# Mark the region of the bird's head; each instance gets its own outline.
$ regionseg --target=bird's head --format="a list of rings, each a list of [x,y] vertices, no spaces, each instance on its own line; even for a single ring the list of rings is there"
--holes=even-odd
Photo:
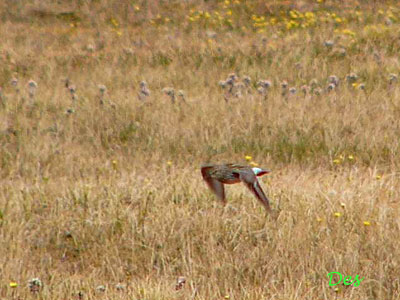
[[[256,167],[253,167],[252,169],[254,173],[256,176],[260,176],[270,173],[270,170],[260,168]]]

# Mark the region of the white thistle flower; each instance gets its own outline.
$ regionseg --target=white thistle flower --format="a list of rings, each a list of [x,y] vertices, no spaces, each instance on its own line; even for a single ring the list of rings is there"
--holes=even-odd
[[[31,292],[38,292],[43,285],[40,279],[38,278],[33,278],[28,281],[28,285]]]
[[[106,287],[104,285],[100,285],[96,287],[96,291],[103,292],[107,291],[106,290]]]
[[[105,85],[99,84],[98,87],[101,94],[104,94],[105,93],[107,89]]]

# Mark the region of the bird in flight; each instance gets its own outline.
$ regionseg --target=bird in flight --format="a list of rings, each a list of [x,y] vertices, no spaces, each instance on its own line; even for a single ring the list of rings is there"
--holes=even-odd
[[[269,170],[236,164],[223,164],[219,165],[211,164],[206,164],[201,167],[201,172],[204,179],[209,187],[214,193],[225,205],[226,203],[224,184],[233,184],[243,182],[247,187],[263,205],[267,211],[271,210],[269,201],[263,191],[257,178],[257,176],[261,176],[270,172]]]

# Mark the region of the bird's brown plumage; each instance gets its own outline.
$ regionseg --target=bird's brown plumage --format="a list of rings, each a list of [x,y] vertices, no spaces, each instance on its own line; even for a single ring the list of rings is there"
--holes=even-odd
[[[243,182],[246,186],[264,206],[268,212],[270,209],[270,204],[259,183],[256,175],[251,167],[235,164],[223,164],[219,165],[207,164],[201,167],[202,175],[208,186],[221,201],[226,204],[224,184],[232,184],[240,182]],[[262,169],[260,176],[269,172],[269,171]]]

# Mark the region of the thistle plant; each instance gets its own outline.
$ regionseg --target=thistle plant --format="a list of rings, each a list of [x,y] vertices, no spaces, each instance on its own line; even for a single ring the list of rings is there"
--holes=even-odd
[[[103,105],[105,100],[104,101],[105,94],[107,90],[106,86],[101,84],[99,86],[98,84],[99,94],[99,101],[101,105]]]
[[[245,88],[245,87],[244,83],[240,82],[239,82],[235,84],[234,85],[234,94],[233,92],[234,97],[239,98],[241,98],[243,93],[243,91]]]
[[[286,96],[288,91],[288,82],[285,80],[281,82],[281,94],[282,96]]]
[[[260,95],[266,96],[268,92],[269,89],[272,85],[271,81],[267,80],[259,80],[256,85],[258,87],[257,90]]]
[[[309,86],[308,85],[304,85],[300,87],[300,89],[304,95],[305,96],[310,93],[310,89],[311,90]]]
[[[186,93],[182,90],[178,90],[177,94],[178,96],[182,101],[182,102],[186,103],[185,94]]]
[[[127,286],[121,283],[117,283],[115,286],[116,290],[121,291],[125,290],[126,287]]]
[[[336,85],[333,83],[329,83],[327,87],[327,91],[330,92],[335,90],[336,89]]]
[[[334,41],[330,40],[326,40],[328,41],[324,41],[324,45],[328,48],[332,48],[334,45]]]
[[[183,288],[186,282],[186,278],[182,276],[181,276],[179,277],[178,277],[176,281],[175,290],[179,290]]]
[[[34,97],[36,93],[37,87],[37,83],[35,81],[31,80],[29,80],[28,85],[28,92],[31,103],[32,104],[34,100]]]
[[[230,73],[228,77],[225,82],[226,82],[226,83],[229,88],[228,93],[232,95],[235,84],[238,78],[236,74],[234,73]]]
[[[174,88],[170,87],[166,87],[162,89],[162,92],[171,98],[171,103],[174,104],[175,102],[175,92]]]
[[[330,75],[328,79],[328,83],[331,83],[335,85],[335,87],[338,87],[339,85],[339,78],[335,75]]]
[[[66,110],[66,114],[69,115],[73,115],[71,114],[75,113],[75,110],[73,108],[69,108]]]
[[[242,81],[245,87],[246,91],[247,94],[251,94],[251,80],[250,76],[244,76]]]
[[[40,279],[38,278],[33,278],[28,281],[28,286],[30,290],[32,293],[36,293],[39,292],[43,285]]]
[[[227,84],[226,81],[220,80],[222,81],[219,81],[218,85],[224,90],[225,89]]]
[[[322,89],[319,87],[317,87],[314,89],[313,90],[314,95],[318,96],[322,94]]]
[[[146,81],[141,81],[139,85],[140,89],[138,95],[138,97],[140,101],[145,101],[150,95],[150,90],[148,89]]]
[[[266,92],[264,88],[260,86],[260,87],[257,88],[257,92],[261,95],[265,96],[266,94]]]
[[[313,90],[318,87],[318,80],[314,78],[314,79],[311,80],[309,84],[310,88],[312,89],[310,90]]]
[[[74,85],[69,85],[68,90],[71,96],[71,97],[73,104],[75,104],[77,99],[76,88],[76,86]]]
[[[352,84],[356,82],[358,78],[358,75],[354,73],[349,73],[351,74],[346,75],[346,81],[350,84]]]
[[[238,79],[237,75],[234,73],[230,73],[225,81],[219,81],[219,85],[224,91],[227,87],[229,89],[225,92],[224,97],[225,101],[228,102],[229,98],[234,95],[234,90],[236,83],[236,82]]]
[[[392,73],[390,74],[389,75],[389,84],[391,85],[395,85],[393,84],[397,83],[398,79],[398,76],[396,74]]]
[[[244,76],[243,79],[243,83],[244,83],[246,87],[250,87],[251,82],[251,78],[248,76]]]
[[[106,291],[106,286],[102,285],[100,285],[96,287],[96,291],[101,292],[102,292],[102,293]]]
[[[18,92],[19,94],[18,79],[14,77],[14,79],[13,77],[10,81],[10,83],[14,88],[17,94]]]

